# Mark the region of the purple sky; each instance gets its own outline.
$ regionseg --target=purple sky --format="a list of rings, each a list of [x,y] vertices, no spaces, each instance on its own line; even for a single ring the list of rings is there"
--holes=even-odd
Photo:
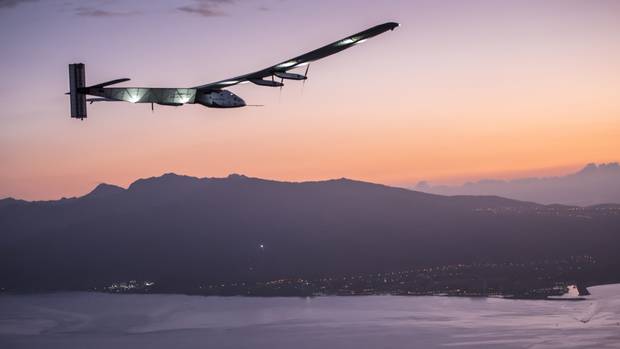
[[[348,177],[392,184],[414,183],[423,179],[446,183],[491,176],[506,178],[528,174],[553,174],[572,171],[586,163],[618,161],[620,142],[620,1],[368,1],[216,0],[206,1],[0,0],[0,105],[0,196],[40,199],[83,194],[100,182],[126,185],[136,178],[175,172],[198,176],[223,176],[233,172],[276,179],[297,180]],[[246,85],[232,89],[251,104],[266,104],[261,108],[214,110],[199,106],[157,107],[154,115],[146,104],[104,103],[89,106],[89,118],[83,122],[69,119],[67,97],[63,94],[68,88],[67,63],[85,62],[87,84],[125,77],[133,78],[123,86],[189,87],[254,71],[385,21],[399,21],[403,27],[312,65],[303,94],[301,84],[289,83],[280,96],[278,90]]]

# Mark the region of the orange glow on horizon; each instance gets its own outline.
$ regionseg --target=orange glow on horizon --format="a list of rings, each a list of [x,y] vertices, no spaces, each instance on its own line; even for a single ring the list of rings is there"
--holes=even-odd
[[[560,175],[574,172],[586,164],[619,161],[620,153],[620,3],[607,1],[565,2],[446,2],[395,1],[389,3],[344,1],[320,7],[307,4],[286,7],[287,12],[263,11],[257,14],[247,3],[239,2],[239,13],[208,19],[155,13],[106,19],[80,18],[61,12],[56,17],[17,6],[13,17],[0,12],[16,39],[7,36],[1,74],[0,198],[54,199],[85,194],[101,182],[126,186],[137,179],[172,172],[200,177],[224,177],[233,172],[268,179],[302,181],[344,177],[393,185],[412,185],[419,181],[454,184],[484,178],[510,179],[519,177]],[[96,83],[124,76],[132,77],[135,86],[191,86],[232,77],[271,65],[387,19],[403,23],[402,27],[312,65],[307,83],[288,82],[282,91],[247,84],[230,88],[250,104],[262,104],[266,107],[218,110],[192,105],[177,108],[157,106],[152,114],[149,106],[126,103],[99,103],[88,106],[88,119],[82,123],[68,118],[66,64],[79,60],[87,62],[87,82]],[[94,45],[88,33],[97,32],[104,20],[112,21],[105,43]],[[205,32],[205,43],[197,45],[195,36],[180,41],[178,32],[195,33]],[[160,35],[164,46],[133,38]],[[312,31],[312,18],[325,18],[322,28]],[[175,31],[153,28],[160,21],[166,21]],[[76,35],[70,46],[66,43],[68,35]],[[38,19],[36,30],[29,29],[34,20]],[[181,52],[184,56],[183,65],[177,63]]]

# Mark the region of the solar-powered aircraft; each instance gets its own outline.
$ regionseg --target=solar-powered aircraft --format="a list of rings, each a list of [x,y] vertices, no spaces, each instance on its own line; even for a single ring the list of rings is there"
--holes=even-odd
[[[173,106],[198,103],[211,108],[235,108],[247,106],[244,99],[225,89],[235,85],[249,82],[260,86],[275,87],[282,87],[284,80],[306,80],[310,63],[361,43],[375,36],[398,27],[399,23],[389,22],[368,29],[302,55],[264,69],[251,73],[207,84],[189,88],[155,88],[133,87],[108,87],[131,79],[126,78],[114,80],[90,86],[85,86],[85,66],[81,63],[69,64],[71,118],[83,119],[87,117],[86,103],[116,101],[125,101],[133,103],[146,103]],[[304,75],[289,72],[295,69],[305,69]],[[96,96],[88,99],[87,96]]]

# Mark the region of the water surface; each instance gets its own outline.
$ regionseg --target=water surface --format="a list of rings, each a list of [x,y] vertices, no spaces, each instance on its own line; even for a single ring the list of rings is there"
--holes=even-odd
[[[373,296],[361,297],[273,298],[211,297],[172,295],[120,295],[93,293],[65,293],[41,295],[0,295],[0,348],[120,348],[129,347],[174,348],[425,348],[443,347],[486,348],[620,348],[620,284],[589,288],[593,295],[589,300],[580,302],[428,297]]]

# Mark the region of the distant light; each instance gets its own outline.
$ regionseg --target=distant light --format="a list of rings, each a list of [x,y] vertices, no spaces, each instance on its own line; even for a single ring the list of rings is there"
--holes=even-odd
[[[260,243],[259,248],[264,249],[264,245],[262,243],[261,245]]]

